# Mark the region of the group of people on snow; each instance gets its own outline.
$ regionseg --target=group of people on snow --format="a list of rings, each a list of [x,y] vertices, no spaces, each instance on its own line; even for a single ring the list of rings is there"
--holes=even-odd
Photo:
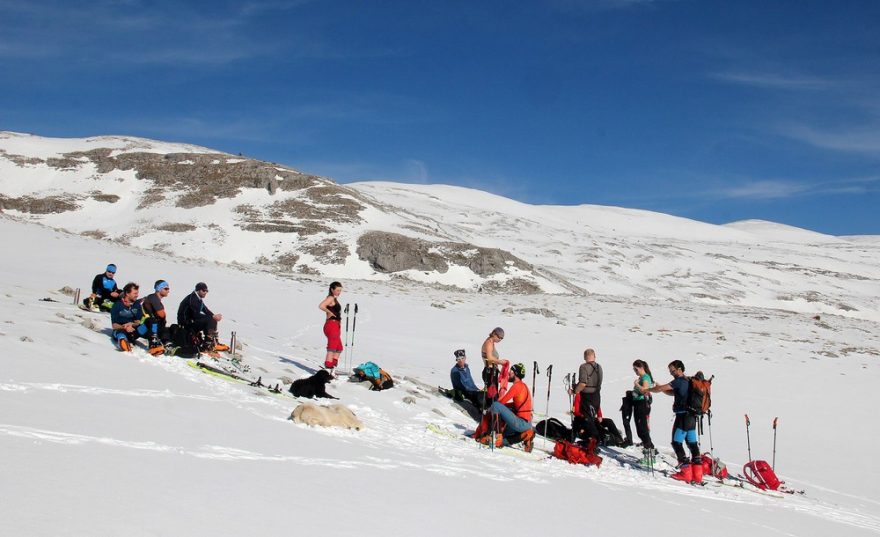
[[[477,441],[486,444],[492,442],[498,447],[523,442],[524,451],[531,451],[535,430],[531,423],[533,404],[531,393],[525,383],[526,367],[521,363],[512,364],[500,356],[496,345],[504,339],[505,330],[496,326],[482,344],[481,353],[483,361],[482,377],[484,388],[478,388],[472,377],[465,351],[461,348],[454,352],[455,363],[450,372],[454,397],[468,401],[483,411],[483,419],[473,436]],[[626,391],[620,410],[626,435],[619,447],[633,446],[633,439],[630,421],[634,416],[636,431],[644,453],[643,463],[652,465],[657,452],[651,437],[649,423],[653,393],[663,393],[673,396],[673,410],[675,417],[672,433],[672,445],[679,467],[673,478],[689,482],[701,482],[702,464],[696,428],[698,419],[687,406],[689,386],[684,364],[679,360],[672,361],[667,368],[673,379],[667,384],[657,384],[647,362],[639,359],[631,363],[635,376],[632,389]],[[574,398],[572,428],[579,438],[579,442],[591,452],[604,437],[601,430],[604,421],[601,409],[602,366],[597,362],[595,349],[589,348],[584,351],[583,362],[568,393]],[[690,453],[685,453],[685,443]]]
[[[177,325],[169,325],[163,300],[169,296],[172,288],[166,279],[155,280],[152,293],[139,299],[140,291],[138,283],[128,282],[120,291],[115,280],[117,265],[110,263],[103,273],[94,276],[91,295],[82,301],[85,308],[94,311],[110,311],[113,339],[119,350],[130,351],[135,341],[140,338],[147,340],[149,353],[160,354],[171,348],[194,345],[202,351],[225,351],[229,347],[217,341],[217,326],[223,315],[211,311],[204,302],[209,287],[201,281],[180,303],[177,312]]]
[[[114,340],[120,350],[129,350],[137,338],[147,338],[151,354],[159,354],[172,344],[173,332],[183,332],[201,345],[200,350],[219,351],[229,348],[217,342],[217,326],[223,315],[214,313],[203,303],[209,288],[202,281],[179,303],[176,326],[168,327],[163,301],[172,291],[165,279],[156,280],[151,295],[139,300],[139,285],[131,281],[120,290],[115,281],[116,264],[109,264],[104,272],[94,277],[91,295],[84,300],[85,308],[110,312]],[[532,424],[533,397],[525,382],[526,368],[521,362],[513,364],[500,356],[497,346],[505,337],[504,329],[496,326],[481,345],[483,389],[474,382],[464,348],[454,351],[455,364],[450,373],[454,393],[482,411],[482,420],[474,434],[476,441],[498,447],[522,442],[525,451],[532,451],[535,429]],[[635,375],[632,389],[627,391],[620,408],[626,436],[620,447],[633,446],[633,440],[630,422],[633,417],[646,461],[652,461],[657,452],[651,439],[649,423],[653,393],[664,393],[673,396],[674,423],[671,442],[681,470],[672,477],[686,481],[699,481],[702,470],[695,415],[687,407],[689,384],[683,363],[676,359],[667,366],[673,380],[665,384],[656,384],[647,361],[637,359],[631,364]],[[602,439],[601,391],[603,378],[602,366],[597,362],[595,349],[587,348],[575,382],[567,390],[574,399],[572,428],[585,446],[591,451]],[[323,330],[327,343],[324,367],[332,373],[343,350],[341,335],[342,307],[339,300],[343,287],[339,281],[330,283],[327,296],[317,305],[325,315]],[[691,455],[685,452],[685,443]]]

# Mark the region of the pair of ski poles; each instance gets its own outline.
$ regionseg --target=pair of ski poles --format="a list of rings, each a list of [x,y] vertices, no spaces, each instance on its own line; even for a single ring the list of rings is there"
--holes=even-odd
[[[351,374],[351,360],[355,343],[356,320],[358,311],[358,303],[354,304],[351,329],[351,339],[349,344],[349,320],[350,304],[347,303],[343,311],[345,315],[345,355],[344,359],[346,366],[346,372]]]
[[[774,417],[772,424],[773,434],[773,446],[772,461],[771,468],[775,471],[776,442],[777,437],[777,433],[778,417]],[[750,444],[750,435],[749,431],[750,427],[750,420],[748,415],[746,413],[745,418],[747,437],[747,444],[749,461],[752,461],[752,458]]]

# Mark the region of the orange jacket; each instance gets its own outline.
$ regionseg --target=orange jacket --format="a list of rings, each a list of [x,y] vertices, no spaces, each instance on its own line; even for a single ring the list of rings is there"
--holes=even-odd
[[[510,388],[499,400],[500,403],[510,406],[511,408],[518,417],[527,421],[531,422],[533,406],[531,394],[524,382],[520,381],[514,383]]]

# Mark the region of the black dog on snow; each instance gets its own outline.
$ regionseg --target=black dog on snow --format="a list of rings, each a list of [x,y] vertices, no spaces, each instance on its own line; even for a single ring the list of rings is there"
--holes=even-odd
[[[321,369],[311,377],[300,379],[293,382],[289,390],[295,397],[318,398],[322,398],[339,399],[328,394],[325,389],[326,384],[332,380],[332,374],[327,370]]]

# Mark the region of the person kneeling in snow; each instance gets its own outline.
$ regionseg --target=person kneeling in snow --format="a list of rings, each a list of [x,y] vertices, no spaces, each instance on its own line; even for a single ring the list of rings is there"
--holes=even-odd
[[[489,411],[493,416],[501,419],[505,426],[503,436],[496,437],[496,448],[522,441],[524,451],[531,452],[535,433],[531,423],[533,403],[530,391],[522,379],[526,376],[526,368],[521,362],[511,366],[508,379],[510,383],[508,391],[489,407]],[[488,443],[491,435],[485,435],[478,440],[482,443]]]
[[[120,351],[130,351],[135,340],[141,337],[147,338],[150,332],[143,322],[144,315],[141,303],[138,301],[139,287],[136,283],[130,282],[123,287],[121,299],[113,305],[110,313],[114,339]]]

